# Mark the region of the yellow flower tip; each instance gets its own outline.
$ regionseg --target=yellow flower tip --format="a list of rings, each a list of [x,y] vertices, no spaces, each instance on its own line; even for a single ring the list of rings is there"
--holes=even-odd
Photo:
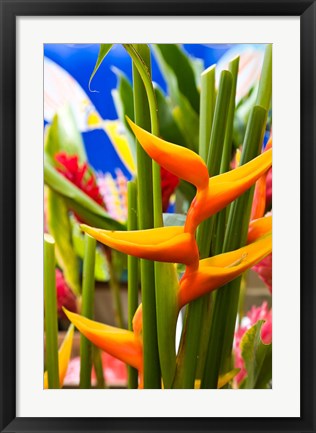
[[[65,313],[68,318],[69,318],[68,316],[68,312],[70,315],[71,313],[68,309],[67,311],[67,307],[66,309],[63,305],[62,308],[62,309],[64,313]]]
[[[207,187],[209,177],[207,168],[202,158],[194,152],[184,147],[168,142],[157,137],[138,126],[127,117],[128,122],[137,139],[148,155],[159,164],[176,176],[189,182],[196,186],[199,190]]]
[[[82,231],[86,231],[85,230],[90,228],[91,227],[86,224],[80,224],[79,226]]]
[[[140,304],[137,309],[135,313],[132,321],[132,325],[134,333],[138,336],[142,333],[142,304]]]
[[[71,355],[73,339],[74,331],[74,325],[71,323],[58,352],[59,379],[60,387],[62,387],[67,371],[69,362]],[[46,370],[44,373],[44,389],[48,389],[48,374]]]
[[[74,331],[74,326],[75,325],[71,324],[66,334],[62,344],[59,350],[59,370],[60,386],[62,386],[67,372],[69,362],[71,355],[73,341]]]
[[[95,228],[85,224],[80,224],[80,228],[83,232],[88,234],[93,237],[96,237],[98,235],[99,229]]]
[[[72,313],[64,309],[65,313],[69,319],[84,336],[95,345],[106,352],[126,363],[139,370],[142,368],[142,343],[139,337],[132,332],[100,323],[86,318],[75,313]]]

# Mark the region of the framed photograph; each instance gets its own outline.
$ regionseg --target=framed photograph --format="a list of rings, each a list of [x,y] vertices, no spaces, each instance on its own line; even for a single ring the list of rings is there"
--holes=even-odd
[[[73,431],[111,431],[315,432],[315,334],[314,257],[316,6],[314,1],[190,2],[52,1],[38,2],[1,0],[1,190],[0,273],[1,279],[0,432]]]

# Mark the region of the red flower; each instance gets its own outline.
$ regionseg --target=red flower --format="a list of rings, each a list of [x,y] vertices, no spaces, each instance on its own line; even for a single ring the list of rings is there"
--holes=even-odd
[[[168,208],[171,195],[172,195],[179,183],[179,178],[168,171],[165,168],[161,167],[161,177],[162,199],[162,203],[163,211],[166,212]]]
[[[68,155],[64,152],[61,152],[57,154],[56,153],[55,158],[59,165],[57,169],[60,173],[97,203],[103,207],[104,207],[104,203],[103,199],[101,195],[97,184],[95,175],[90,171],[87,162],[80,164],[77,155]]]
[[[77,302],[76,297],[67,284],[65,280],[62,272],[58,269],[56,269],[56,280],[57,302],[58,316],[63,319],[67,318],[65,314],[62,309],[63,306],[69,310],[76,313],[77,311]]]

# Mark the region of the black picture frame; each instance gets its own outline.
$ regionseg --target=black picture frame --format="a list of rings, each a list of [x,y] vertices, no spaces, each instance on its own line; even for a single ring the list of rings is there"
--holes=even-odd
[[[289,0],[256,0],[252,1],[212,0],[185,1],[175,0],[136,1],[120,0],[64,0],[0,0],[1,58],[1,122],[0,127],[1,139],[0,154],[1,174],[0,188],[0,325],[0,432],[134,432],[138,431],[159,432],[177,431],[244,432],[316,432],[315,413],[315,336],[315,268],[314,264],[315,244],[315,152],[316,88],[315,84],[316,68],[316,5],[314,1]],[[92,16],[96,15],[165,16],[254,16],[258,15],[273,16],[300,16],[301,34],[301,230],[301,416],[297,418],[128,418],[40,418],[20,418],[16,417],[16,258],[16,142],[16,17],[21,16]]]

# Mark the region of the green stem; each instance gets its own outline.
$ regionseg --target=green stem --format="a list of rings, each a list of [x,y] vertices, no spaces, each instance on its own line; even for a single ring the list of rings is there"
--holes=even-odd
[[[239,63],[239,57],[237,57],[229,63],[229,70],[232,75],[232,90],[229,105],[227,124],[225,134],[222,157],[221,161],[220,170],[220,174],[227,172],[230,168],[230,164],[232,152],[232,142],[234,121],[236,92],[237,82]],[[222,252],[225,231],[226,227],[227,213],[227,208],[225,208],[217,215],[216,220],[216,233],[213,250],[212,251],[214,255],[216,255]]]
[[[161,387],[161,381],[157,334],[154,263],[146,260],[141,260],[141,278],[142,300],[143,330],[144,383],[144,388],[154,389]],[[150,75],[150,54],[148,46],[142,44],[133,46],[129,45],[124,46],[133,59],[133,78],[135,122],[143,128],[149,131],[154,127],[158,129],[158,123],[151,126],[151,120],[155,122],[153,112],[148,110],[154,103],[151,94],[152,82],[150,86],[148,82]],[[152,179],[152,161],[137,141],[137,171],[138,175],[137,179],[138,203],[138,221],[139,229],[153,228],[154,223],[152,193],[153,192]],[[148,73],[145,72],[144,65],[147,67]],[[153,99],[155,95],[153,91]],[[148,100],[150,104],[148,107]]]
[[[230,105],[233,82],[233,80],[231,72],[225,70],[222,71],[216,103],[213,124],[210,141],[209,149],[207,157],[207,165],[210,176],[214,176],[218,174],[220,170],[222,155],[226,134],[225,132],[227,127],[229,109]],[[198,229],[197,236],[197,242],[199,246],[200,254],[200,260],[209,256],[212,236],[215,219],[212,217],[207,220],[202,222]]]
[[[132,331],[133,330],[132,321],[136,310],[138,306],[138,259],[133,256],[128,256],[128,329]],[[128,184],[128,211],[127,230],[137,230],[137,187],[135,181],[129,181]],[[138,372],[135,368],[128,366],[128,388],[133,389],[138,388]]]
[[[200,105],[200,112],[199,135],[199,154],[206,162],[207,158],[211,133],[213,120],[216,97],[215,84],[215,64],[204,71],[201,75],[201,82]]]
[[[209,296],[207,295],[193,302],[188,306],[186,314],[187,314],[186,327],[184,340],[181,348],[184,353],[179,354],[183,363],[181,367],[182,371],[178,370],[183,379],[183,387],[188,388],[194,388],[196,373],[198,354],[200,346],[200,342],[203,337],[201,334],[203,319],[203,311],[208,311]],[[215,175],[219,172],[221,156],[224,142],[229,103],[231,97],[232,81],[232,74],[228,71],[222,71],[217,99],[216,103],[210,141],[209,150],[207,157],[207,164],[209,172]],[[200,253],[200,259],[208,257],[214,224],[214,218],[210,218],[202,223],[199,227],[197,234],[197,241]],[[205,152],[204,148],[200,149]]]
[[[93,346],[92,351],[93,361],[93,365],[95,370],[97,382],[97,387],[98,389],[102,389],[106,388],[106,384],[103,369],[102,359],[101,350],[95,346]]]
[[[89,235],[85,233],[85,245],[83,267],[82,297],[81,315],[89,319],[93,319],[94,311],[95,274],[95,264],[96,244],[96,240]],[[91,387],[92,354],[92,343],[85,337],[81,334],[80,343],[80,389],[87,389]]]
[[[115,322],[119,328],[124,328],[124,319],[120,287],[119,279],[118,279],[115,265],[113,261],[109,261],[109,272],[110,276],[109,283],[112,297],[113,301],[113,305]],[[111,251],[111,256],[116,253],[115,251]]]
[[[55,267],[55,240],[48,234],[44,234],[44,296],[45,318],[46,344],[46,367],[48,374],[48,385],[50,389],[55,389],[60,388],[59,377],[58,352],[58,330],[57,307],[56,282]]]
[[[158,110],[155,92],[153,86],[151,78],[150,57],[145,51],[144,46],[149,51],[148,46],[141,44],[137,45],[125,44],[123,45],[133,61],[133,68],[135,67],[142,80],[142,83],[145,88],[149,107],[150,121],[151,125],[150,130],[155,136],[159,136]],[[154,227],[158,227],[162,226],[162,208],[161,185],[161,179],[160,166],[154,161],[152,161],[153,194]],[[145,55],[147,57],[148,63],[146,60]]]
[[[235,57],[229,64],[229,70],[232,75],[232,88],[231,95],[229,103],[229,107],[227,121],[227,125],[226,125],[224,142],[220,168],[220,174],[228,171],[230,166],[232,151],[232,142],[234,121],[235,109],[235,104],[237,81],[239,65],[239,57]]]
[[[216,295],[216,299],[213,312],[210,337],[205,370],[203,379],[201,383],[201,388],[216,388],[220,372],[224,372],[230,367],[232,346],[237,313],[238,310],[241,276],[219,290]],[[257,156],[260,151],[266,124],[268,110],[270,106],[272,91],[272,46],[267,44],[259,87],[257,101],[260,106],[253,107],[249,117],[243,145],[241,160],[242,165]],[[253,187],[232,203],[229,209],[229,215],[222,252],[232,251],[244,245],[246,241],[251,210],[254,187]]]
[[[209,344],[204,375],[201,385],[204,388],[217,388],[218,378],[221,371],[221,363],[227,365],[230,357],[238,306],[240,281],[240,277],[218,290],[213,313]],[[245,244],[247,234],[250,215],[253,192],[253,187],[231,204],[226,233],[222,252],[232,251],[240,247]],[[243,146],[243,154],[241,163],[245,163],[258,155],[262,142],[266,120],[266,110],[261,107],[255,106],[252,111],[249,120]]]
[[[268,44],[266,47],[263,65],[261,75],[257,96],[256,105],[259,105],[266,109],[268,113],[271,103],[272,91],[272,44]]]

